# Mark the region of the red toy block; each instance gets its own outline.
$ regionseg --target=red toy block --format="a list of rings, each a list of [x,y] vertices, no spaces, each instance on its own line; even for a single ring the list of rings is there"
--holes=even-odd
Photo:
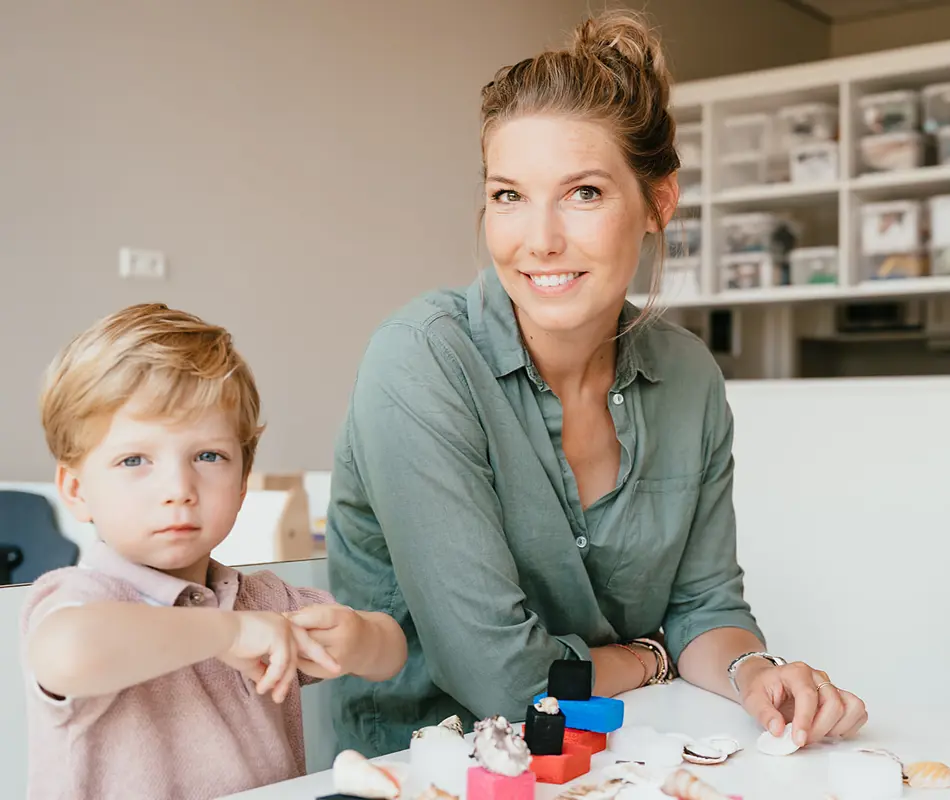
[[[532,756],[530,769],[537,777],[538,782],[550,784],[563,784],[587,773],[591,768],[591,753],[590,749],[582,745],[565,742],[562,755]]]
[[[505,776],[491,772],[481,767],[470,767],[467,774],[467,800],[534,800],[534,795],[537,778],[534,772],[529,770],[516,777]]]
[[[569,728],[565,728],[564,743],[568,743],[581,745],[589,749],[592,754],[604,751],[607,747],[607,734]]]

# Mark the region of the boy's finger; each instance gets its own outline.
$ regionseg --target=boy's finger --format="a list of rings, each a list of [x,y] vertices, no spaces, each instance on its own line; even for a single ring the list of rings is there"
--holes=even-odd
[[[312,639],[306,630],[295,626],[293,630],[300,656],[304,657],[324,668],[330,674],[334,676],[340,674],[341,668],[338,662],[329,655],[324,647]]]
[[[291,660],[289,646],[290,637],[284,637],[273,647],[268,655],[268,665],[264,676],[257,686],[258,693],[262,695],[272,691],[284,675]]]
[[[294,624],[307,629],[324,629],[336,626],[340,606],[332,604],[317,604],[302,608],[286,616]]]
[[[274,701],[281,704],[286,698],[290,691],[293,682],[297,680],[297,645],[292,635],[288,639],[290,655],[286,670],[277,684],[272,694]]]

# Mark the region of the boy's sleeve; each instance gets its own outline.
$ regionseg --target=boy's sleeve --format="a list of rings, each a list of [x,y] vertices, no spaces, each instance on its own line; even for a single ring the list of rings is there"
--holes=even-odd
[[[127,598],[119,596],[114,587],[91,570],[81,567],[68,567],[44,574],[32,585],[21,615],[21,665],[27,689],[27,700],[31,715],[38,714],[44,724],[59,726],[70,724],[86,728],[98,719],[110,706],[117,694],[80,698],[61,697],[47,692],[36,680],[31,670],[27,654],[30,638],[44,619],[64,608],[81,606],[89,603],[122,601]]]

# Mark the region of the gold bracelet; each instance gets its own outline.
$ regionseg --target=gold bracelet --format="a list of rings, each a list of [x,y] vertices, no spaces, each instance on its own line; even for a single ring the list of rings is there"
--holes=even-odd
[[[630,653],[636,658],[643,668],[644,675],[642,681],[636,688],[640,688],[647,684],[649,677],[649,671],[646,664],[642,658],[631,645],[620,643],[613,643],[613,645]]]
[[[673,678],[672,672],[668,655],[662,645],[652,639],[643,637],[635,639],[630,644],[638,644],[645,647],[653,652],[657,660],[657,673],[648,683],[648,685],[659,684],[667,684],[672,682]]]

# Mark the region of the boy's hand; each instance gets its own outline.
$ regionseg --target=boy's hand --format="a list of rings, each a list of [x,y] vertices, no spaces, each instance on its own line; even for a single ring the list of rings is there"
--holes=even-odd
[[[302,660],[329,669],[338,668],[319,643],[296,631],[290,621],[282,615],[272,612],[234,611],[235,634],[230,646],[226,651],[218,656],[219,660],[238,670],[256,684],[258,695],[271,692],[276,703],[283,702],[297,676],[296,672]]]
[[[287,619],[300,629],[302,635],[297,640],[304,639],[319,646],[336,662],[336,669],[327,669],[326,665],[302,653],[298,665],[299,669],[310,676],[320,678],[334,678],[342,674],[360,674],[365,667],[369,624],[361,614],[350,607],[336,604],[315,604],[287,614]]]

